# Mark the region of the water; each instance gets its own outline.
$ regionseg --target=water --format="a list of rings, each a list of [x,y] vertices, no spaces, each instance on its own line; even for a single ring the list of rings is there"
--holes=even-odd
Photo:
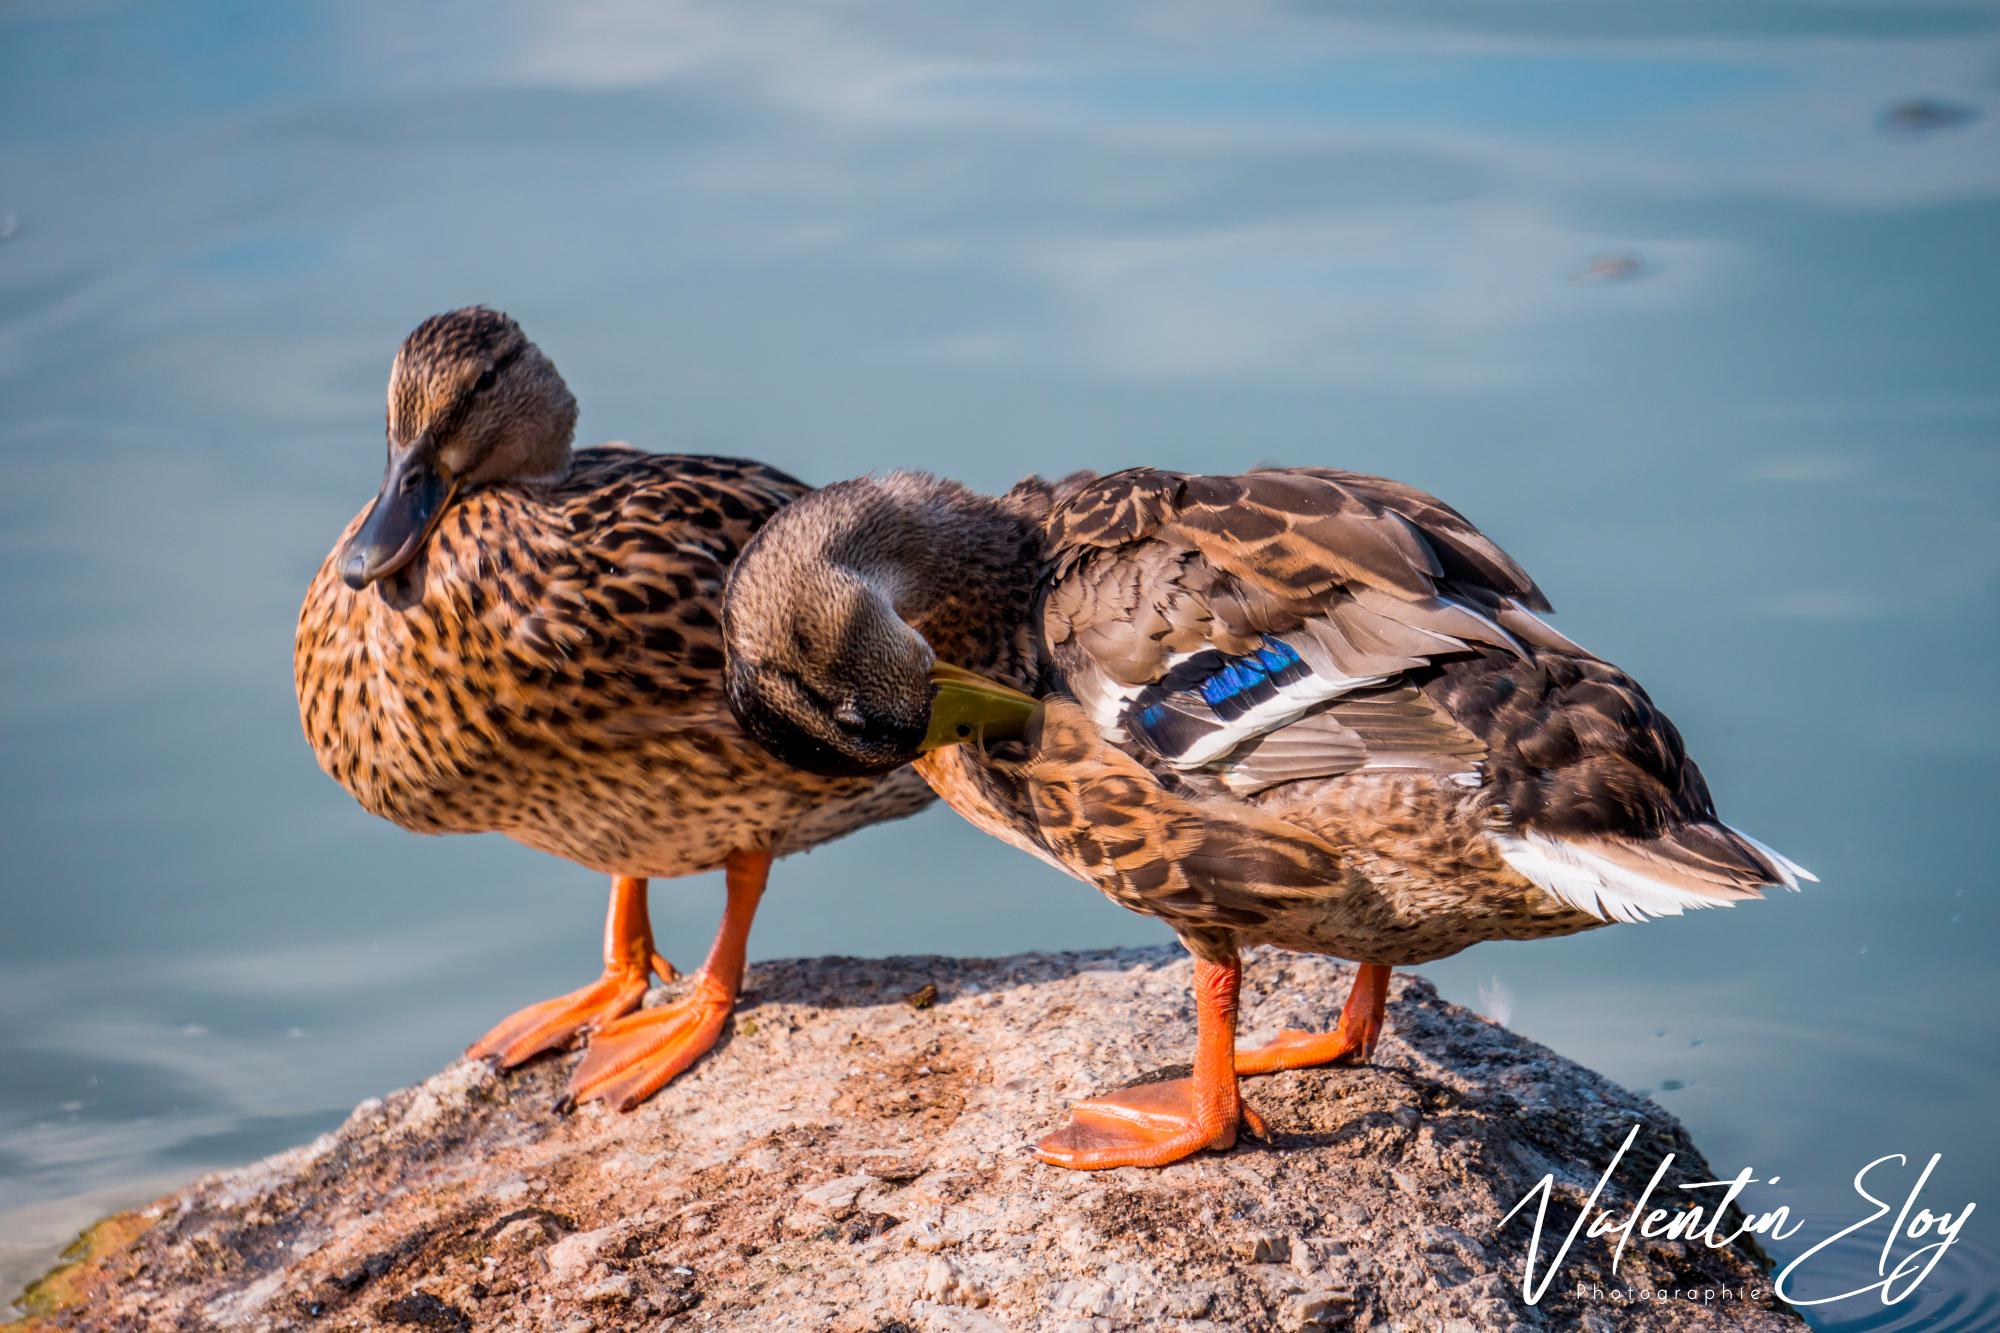
[[[1662,1100],[1726,1174],[1749,1165],[1809,1222],[1786,1254],[1867,1213],[1849,1180],[1883,1153],[1943,1154],[1925,1203],[1986,1202],[1922,1297],[1886,1311],[1870,1296],[1817,1309],[1828,1328],[1991,1320],[2000,1159],[1989,1146],[1999,992],[1993,961],[1995,572],[1999,572],[2000,9],[1936,3],[1166,6],[520,8],[480,5],[19,5],[0,14],[0,625],[0,1070],[0,1262],[18,1276],[74,1221],[333,1126],[355,1101],[431,1073],[502,1013],[592,975],[603,884],[497,838],[421,839],[367,818],[316,769],[296,728],[289,664],[292,620],[309,572],[379,477],[382,384],[397,340],[427,312],[478,300],[509,308],[566,372],[583,406],[582,438],[757,455],[818,481],[891,465],[926,465],[995,488],[1023,473],[1140,462],[1222,471],[1272,459],[1377,470],[1432,488],[1465,509],[1541,578],[1568,632],[1635,671],[1685,730],[1729,817],[1817,870],[1822,887],[1744,909],[1464,955],[1426,970],[1454,999],[1512,1007],[1515,1027]],[[783,865],[752,946],[756,954],[1003,951],[1155,940],[1164,932],[936,812]],[[655,924],[684,964],[704,949],[722,897],[714,876],[656,888]],[[1874,1247],[1851,1245],[1841,1265],[1872,1281]]]

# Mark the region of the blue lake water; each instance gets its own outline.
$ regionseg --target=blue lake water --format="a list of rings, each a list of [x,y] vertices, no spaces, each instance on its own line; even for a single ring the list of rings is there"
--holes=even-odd
[[[1823,885],[1742,909],[1466,954],[1424,970],[1450,995],[1662,1100],[1721,1169],[1783,1178],[1749,1196],[1807,1219],[1784,1255],[1868,1214],[1851,1177],[1883,1154],[1942,1155],[1921,1202],[1984,1205],[1917,1298],[1886,1309],[1871,1295],[1815,1308],[1825,1328],[1993,1326],[2000,1212],[1995,921],[1996,580],[2000,555],[2000,8],[1950,3],[1455,3],[1239,5],[521,6],[13,4],[0,21],[0,1103],[0,1274],[18,1278],[91,1215],[330,1128],[358,1100],[433,1072],[501,1014],[593,976],[604,884],[495,837],[427,841],[366,817],[316,767],[298,731],[289,670],[293,616],[311,570],[379,478],[384,376],[398,340],[428,312],[482,300],[512,311],[565,371],[583,406],[581,438],[763,457],[814,481],[911,464],[997,489],[1023,474],[1146,463],[1220,471],[1272,460],[1376,470],[1427,487],[1461,507],[1538,575],[1566,632],[1635,672],[1685,731],[1728,817],[1816,870]],[[1166,933],[936,811],[782,865],[752,955],[1003,952],[1163,939]],[[653,919],[674,958],[697,960],[721,905],[713,876],[655,887]],[[1809,1285],[1822,1295],[1875,1281],[1882,1226],[1857,1236]]]

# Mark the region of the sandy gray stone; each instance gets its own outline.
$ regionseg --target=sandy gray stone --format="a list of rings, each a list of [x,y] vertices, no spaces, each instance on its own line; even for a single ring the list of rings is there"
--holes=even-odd
[[[1546,1172],[1557,1178],[1553,1225],[1565,1227],[1635,1120],[1646,1127],[1604,1205],[1626,1207],[1667,1150],[1677,1155],[1672,1181],[1709,1178],[1685,1131],[1656,1105],[1441,999],[1419,978],[1396,977],[1385,1039],[1372,1066],[1296,1071],[1245,1082],[1274,1137],[1151,1172],[1067,1173],[1036,1161],[1033,1140],[1061,1123],[1070,1099],[1174,1071],[1193,1042],[1188,963],[1176,949],[1151,949],[993,959],[805,960],[755,966],[730,1036],[689,1073],[635,1113],[555,1110],[572,1055],[503,1075],[462,1062],[420,1086],[363,1104],[340,1130],[290,1154],[198,1182],[152,1206],[147,1230],[98,1261],[85,1303],[42,1316],[35,1328],[87,1330],[638,1329],[828,1329],[843,1333],[1103,1329],[1545,1329],[1599,1324],[1621,1330],[1804,1327],[1771,1298],[1705,1304],[1672,1299],[1616,1307],[1578,1295],[1577,1286],[1768,1288],[1754,1251],[1634,1240],[1613,1277],[1610,1239],[1577,1241],[1558,1283],[1532,1308],[1520,1292],[1527,1224],[1499,1220]],[[1328,960],[1264,952],[1247,968],[1245,1039],[1332,1021],[1353,971]],[[936,1003],[914,1008],[905,998],[932,983]]]

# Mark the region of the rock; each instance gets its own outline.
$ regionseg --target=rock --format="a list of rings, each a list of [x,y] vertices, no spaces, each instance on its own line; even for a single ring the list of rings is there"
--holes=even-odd
[[[863,1189],[876,1183],[875,1178],[863,1172],[840,1177],[803,1192],[781,1224],[783,1230],[795,1235],[810,1234],[847,1218],[854,1213],[858,1197]]]
[[[899,1330],[1463,1328],[1771,1329],[1804,1328],[1770,1298],[1722,1303],[1587,1300],[1580,1287],[1769,1289],[1756,1251],[1634,1239],[1612,1275],[1612,1236],[1580,1239],[1537,1307],[1520,1290],[1528,1221],[1499,1221],[1547,1173],[1556,1179],[1550,1226],[1564,1229],[1635,1121],[1641,1135],[1600,1204],[1623,1214],[1667,1151],[1676,1163],[1654,1198],[1664,1204],[1678,1181],[1715,1178],[1678,1124],[1658,1107],[1440,998],[1420,979],[1398,976],[1374,1065],[1288,1072],[1244,1083],[1275,1137],[1153,1171],[1070,1173],[1040,1164],[1031,1150],[1078,1096],[1183,1070],[1192,1045],[1188,963],[1177,949],[983,959],[801,960],[751,968],[751,1004],[717,1051],[635,1113],[552,1111],[574,1056],[546,1059],[503,1077],[462,1062],[418,1087],[361,1105],[343,1128],[302,1149],[195,1183],[150,1207],[93,1228],[81,1258],[38,1285],[34,1330],[518,1328],[522,1333],[637,1328]],[[1353,971],[1328,960],[1262,952],[1246,969],[1245,1040],[1333,1020]],[[906,998],[934,981],[936,1001],[919,1009]]]
[[[864,1173],[844,1176],[802,1193],[799,1202],[804,1206],[830,1215],[841,1216],[852,1210],[861,1190],[874,1183],[874,1178]]]
[[[580,1299],[587,1304],[604,1304],[623,1305],[632,1303],[639,1294],[639,1289],[633,1278],[623,1274],[610,1277],[586,1287],[578,1294]]]
[[[492,1237],[492,1249],[499,1253],[522,1253],[539,1248],[546,1244],[550,1237],[544,1226],[537,1220],[523,1218],[508,1223]]]
[[[1290,1295],[1280,1309],[1279,1326],[1286,1330],[1302,1330],[1344,1326],[1351,1322],[1354,1301],[1352,1292],[1338,1290],[1316,1290]]]
[[[1243,1237],[1238,1246],[1238,1251],[1242,1258],[1251,1263],[1283,1263],[1289,1260],[1291,1253],[1290,1240],[1284,1236],[1258,1232]]]
[[[575,1286],[590,1272],[613,1237],[614,1229],[608,1227],[571,1236],[547,1249],[544,1260],[547,1271],[558,1284]]]
[[[986,1306],[989,1298],[982,1284],[970,1277],[960,1266],[949,1259],[940,1256],[932,1258],[924,1269],[923,1294],[927,1299],[941,1303],[979,1307]]]

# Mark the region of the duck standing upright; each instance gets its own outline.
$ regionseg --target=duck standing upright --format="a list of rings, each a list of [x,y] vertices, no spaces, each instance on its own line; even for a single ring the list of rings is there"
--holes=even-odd
[[[432,317],[407,337],[392,366],[387,409],[388,468],[378,497],[349,524],[311,582],[296,629],[295,677],[303,727],[322,767],[371,812],[420,833],[495,831],[613,877],[600,980],[505,1019],[469,1051],[510,1066],[590,1031],[590,1051],[571,1077],[570,1097],[630,1107],[663,1086],[714,1044],[736,1000],[749,929],[773,858],[921,808],[931,796],[917,775],[823,777],[780,764],[741,733],[721,693],[720,596],[727,567],[763,521],[810,488],[777,470],[746,460],[646,453],[622,447],[571,450],[577,405],[554,366],[507,315],[477,307]],[[724,867],[728,902],[710,957],[681,1000],[636,1014],[653,974],[674,976],[654,947],[646,906],[647,878],[682,875]]]
[[[1548,604],[1521,567],[1452,508],[1408,486],[1357,474],[1308,468],[1201,477],[1144,468],[1050,484],[1032,480],[995,499],[916,472],[837,483],[789,507],[759,533],[732,570],[724,613],[729,700],[747,729],[782,757],[820,773],[876,773],[910,761],[971,822],[1172,926],[1194,956],[1198,1038],[1191,1078],[1118,1091],[1077,1105],[1070,1125],[1041,1142],[1044,1160],[1077,1169],[1158,1165],[1232,1143],[1246,1116],[1235,1076],[1370,1056],[1381,1029],[1390,967],[1444,958],[1480,940],[1537,938],[1738,901],[1809,876],[1790,861],[1722,823],[1678,732],[1633,679],[1560,635],[1535,615]],[[1288,1032],[1260,1050],[1235,1050],[1241,948],[1258,943],[1335,955],[1363,965],[1331,1033]]]

